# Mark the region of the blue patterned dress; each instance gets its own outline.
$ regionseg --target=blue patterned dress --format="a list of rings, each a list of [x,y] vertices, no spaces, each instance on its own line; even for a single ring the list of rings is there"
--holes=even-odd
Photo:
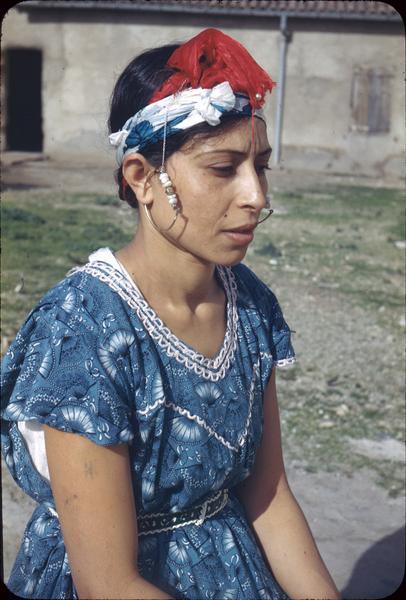
[[[218,490],[229,488],[228,502],[219,512],[202,522],[139,537],[138,567],[141,575],[176,598],[240,600],[277,599],[286,598],[265,562],[233,487],[250,473],[261,438],[263,395],[274,364],[283,365],[295,361],[289,330],[274,294],[245,266],[217,267],[216,275],[227,297],[227,328],[222,348],[214,358],[205,358],[175,336],[158,317],[132,282],[111,263],[93,259],[47,292],[27,318],[5,356],[2,371],[2,450],[9,469],[17,484],[39,504],[28,524],[7,585],[18,596],[29,598],[77,598],[48,477],[37,470],[21,431],[21,424],[44,424],[81,435],[100,445],[129,443],[137,515],[180,511],[199,504]]]

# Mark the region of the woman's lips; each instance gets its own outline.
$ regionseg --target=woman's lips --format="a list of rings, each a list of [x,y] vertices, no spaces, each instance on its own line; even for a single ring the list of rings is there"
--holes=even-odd
[[[250,226],[240,227],[233,229],[225,230],[223,231],[227,236],[229,238],[234,242],[240,245],[244,245],[248,244],[253,240],[254,234],[255,224]]]

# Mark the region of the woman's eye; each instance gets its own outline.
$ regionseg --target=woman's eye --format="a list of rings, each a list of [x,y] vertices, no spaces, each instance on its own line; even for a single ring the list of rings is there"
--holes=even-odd
[[[229,175],[233,174],[234,170],[234,166],[232,165],[226,165],[222,166],[214,166],[210,167],[213,171],[221,175]]]
[[[266,170],[273,170],[269,167],[268,163],[267,165],[260,165],[257,167],[257,171],[261,174],[264,174]]]
[[[217,165],[215,166],[211,166],[210,169],[220,176],[230,176],[234,174],[235,170],[235,169],[234,165]],[[271,170],[271,169],[268,164],[266,165],[258,165],[256,168],[257,173],[261,175],[263,175],[264,174],[266,170]]]

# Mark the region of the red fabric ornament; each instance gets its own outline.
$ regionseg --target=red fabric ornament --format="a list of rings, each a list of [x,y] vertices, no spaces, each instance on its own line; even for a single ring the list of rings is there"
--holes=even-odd
[[[217,84],[228,81],[234,91],[248,96],[253,109],[262,107],[265,101],[266,91],[270,92],[276,84],[269,76],[256,62],[241,44],[220,30],[209,28],[200,33],[174,51],[167,63],[167,66],[176,69],[175,73],[167,79],[151,98],[150,103],[155,102],[187,88],[211,88]]]

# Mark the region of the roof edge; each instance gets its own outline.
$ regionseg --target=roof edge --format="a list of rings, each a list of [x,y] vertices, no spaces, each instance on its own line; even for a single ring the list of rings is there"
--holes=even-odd
[[[403,23],[401,15],[394,9],[395,13],[374,13],[334,12],[298,11],[286,9],[274,9],[270,10],[253,8],[247,9],[235,7],[226,7],[220,8],[213,6],[208,7],[203,5],[175,5],[162,3],[158,4],[131,4],[118,1],[113,2],[102,0],[85,1],[81,0],[26,0],[14,6],[21,11],[68,10],[87,10],[133,12],[146,12],[154,13],[158,12],[192,14],[233,16],[275,18],[283,16],[298,18],[333,20],[337,19],[344,20],[398,22]]]

